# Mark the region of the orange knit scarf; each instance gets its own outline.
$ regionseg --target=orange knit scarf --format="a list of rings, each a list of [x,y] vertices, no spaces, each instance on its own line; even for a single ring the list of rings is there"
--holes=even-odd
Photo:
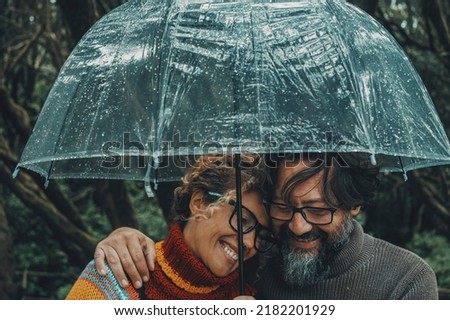
[[[180,224],[174,224],[171,228],[168,236],[166,240],[156,244],[156,252],[157,260],[155,266],[155,271],[151,273],[151,280],[145,284],[145,294],[150,299],[232,299],[239,295],[238,271],[235,271],[225,277],[217,277],[197,258],[187,246],[184,239]],[[245,290],[247,295],[255,295],[255,290],[247,284]]]

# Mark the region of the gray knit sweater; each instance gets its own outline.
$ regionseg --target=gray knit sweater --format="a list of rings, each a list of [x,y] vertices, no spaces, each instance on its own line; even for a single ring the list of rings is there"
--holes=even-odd
[[[397,299],[438,299],[436,276],[430,266],[416,254],[364,233],[360,224],[354,221],[355,228],[351,236],[350,242],[345,246],[332,263],[330,275],[327,279],[314,285],[303,287],[290,287],[283,282],[279,265],[279,257],[272,258],[261,273],[260,279],[256,284],[258,291],[257,299],[270,299],[279,300],[283,299],[312,300],[326,299],[330,300],[349,299],[357,300],[368,299],[374,300]]]

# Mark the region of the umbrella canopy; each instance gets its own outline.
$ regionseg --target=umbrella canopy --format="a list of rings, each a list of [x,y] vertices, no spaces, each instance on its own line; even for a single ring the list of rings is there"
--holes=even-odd
[[[146,0],[130,1],[107,14],[90,29],[75,48],[61,70],[50,92],[16,169],[25,168],[41,174],[46,178],[93,178],[143,180],[149,186],[150,182],[178,180],[191,157],[208,154],[254,152],[260,153],[313,152],[363,152],[381,158],[383,171],[402,171],[450,163],[450,144],[430,98],[421,80],[399,45],[383,27],[367,14],[344,1],[330,0],[266,1]],[[239,218],[239,261],[242,269],[242,225]],[[238,213],[240,209],[240,189],[237,183]]]
[[[450,163],[450,144],[430,98],[421,80],[399,45],[383,27],[367,14],[344,1],[302,0],[294,2],[252,1],[140,1],[134,0],[116,8],[96,23],[85,35],[73,51],[61,70],[50,92],[17,168],[23,167],[39,173],[47,178],[93,178],[145,180],[155,176],[157,166],[159,179],[164,181],[177,180],[186,164],[182,156],[229,152],[294,152],[317,151],[364,152],[381,157],[384,171],[402,171]],[[162,162],[165,156],[172,156],[173,160]]]

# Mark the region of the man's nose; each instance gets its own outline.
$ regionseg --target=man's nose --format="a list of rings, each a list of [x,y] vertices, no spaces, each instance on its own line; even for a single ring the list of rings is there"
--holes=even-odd
[[[288,226],[292,233],[293,233],[298,236],[300,236],[312,230],[313,226],[305,220],[301,213],[297,212],[296,212],[293,217]]]

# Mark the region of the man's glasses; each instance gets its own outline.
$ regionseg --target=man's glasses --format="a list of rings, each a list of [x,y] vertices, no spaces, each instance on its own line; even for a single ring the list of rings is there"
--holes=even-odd
[[[255,230],[256,234],[254,245],[256,250],[261,253],[269,251],[272,247],[276,241],[274,234],[270,229],[260,224],[257,219],[255,215],[245,206],[241,205],[242,211],[242,229],[243,234],[247,234],[254,230]],[[238,232],[237,202],[233,199],[229,199],[228,204],[234,207],[234,208],[229,220],[229,223],[232,229],[236,232]],[[208,192],[208,196],[209,195],[217,199],[224,197],[221,194],[213,192]]]
[[[264,201],[270,216],[273,219],[281,221],[290,222],[293,218],[296,213],[300,213],[307,223],[318,225],[323,225],[332,224],[334,212],[338,209],[331,207],[327,208],[315,207],[307,206],[298,208],[293,206],[275,202]]]

